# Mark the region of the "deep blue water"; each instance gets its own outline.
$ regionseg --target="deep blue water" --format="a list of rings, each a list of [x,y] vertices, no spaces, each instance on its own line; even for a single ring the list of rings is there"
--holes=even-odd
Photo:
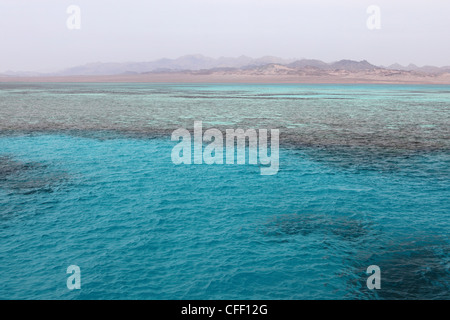
[[[140,136],[131,136],[127,130],[114,131],[114,123],[120,126],[117,118],[105,127],[80,127],[83,114],[61,114],[41,119],[39,111],[33,117],[33,103],[55,106],[54,86],[31,88],[22,101],[18,93],[23,87],[4,87],[2,112],[17,115],[0,121],[5,132],[0,137],[0,299],[429,299],[450,299],[450,201],[450,152],[445,144],[448,128],[438,126],[448,123],[448,87],[415,87],[361,86],[351,90],[366,90],[378,97],[372,107],[394,105],[399,111],[383,124],[375,111],[369,115],[357,108],[367,108],[367,97],[360,99],[344,88],[331,88],[346,93],[350,109],[337,111],[324,122],[323,111],[317,110],[318,118],[314,121],[313,108],[306,111],[308,134],[319,137],[315,147],[300,130],[291,132],[280,150],[280,171],[274,176],[261,176],[259,165],[173,165],[170,152],[175,144],[164,130],[159,136],[141,134],[150,128],[138,123]],[[253,92],[280,91],[279,96],[305,89],[311,95],[329,93],[330,87],[261,86],[238,87]],[[120,97],[112,100],[138,113],[138,102],[125,103],[127,92],[141,92],[142,87],[105,85],[108,99],[114,92]],[[373,263],[381,268],[382,290],[372,291],[366,287],[366,268]],[[68,291],[66,267],[77,264],[81,269],[81,290]],[[344,133],[349,118],[364,119],[364,113],[371,123],[349,134]],[[233,86],[202,85],[200,89],[207,98],[208,90],[237,95]],[[171,101],[183,105],[173,93],[193,92],[194,88],[167,86]],[[279,97],[275,102],[289,109],[305,107],[308,101],[294,102]],[[289,130],[289,118],[280,111],[276,117],[281,133]],[[29,107],[29,112],[9,110],[6,100]],[[85,98],[79,87],[71,88],[76,103]],[[102,113],[117,117],[121,113],[109,109],[107,100]],[[211,124],[227,125],[224,113]],[[91,109],[83,124],[96,122]],[[199,115],[194,119],[208,122],[211,117],[208,109],[203,118]],[[261,122],[246,119],[246,125],[259,128]],[[398,133],[413,132],[417,135],[412,141]],[[149,92],[140,103],[143,107],[152,97]],[[424,126],[435,127],[435,136],[425,131]],[[394,123],[400,124],[398,131],[388,132]],[[410,100],[418,90],[424,97]],[[167,103],[158,91],[157,100]],[[373,134],[380,125],[386,130]],[[180,118],[174,118],[174,128],[179,124]],[[171,128],[164,117],[164,128]],[[230,116],[230,126],[237,119]],[[256,98],[251,106],[260,105]],[[156,84],[151,90],[162,90]]]

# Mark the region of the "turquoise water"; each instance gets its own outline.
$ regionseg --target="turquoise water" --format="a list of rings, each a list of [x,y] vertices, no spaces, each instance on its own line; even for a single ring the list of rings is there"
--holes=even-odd
[[[450,86],[243,85],[105,84],[0,84],[0,299],[449,299],[450,279],[450,149],[449,144]],[[170,152],[176,143],[169,140],[172,130],[179,127],[192,128],[194,120],[202,120],[205,128],[279,128],[281,134],[280,171],[274,176],[261,176],[259,165],[173,165]],[[372,291],[366,288],[367,267],[374,264],[381,268],[381,290]],[[81,290],[68,291],[66,268],[74,264],[81,268]]]

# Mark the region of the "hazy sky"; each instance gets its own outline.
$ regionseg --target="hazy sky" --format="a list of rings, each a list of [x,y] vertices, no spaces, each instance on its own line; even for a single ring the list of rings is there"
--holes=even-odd
[[[54,71],[67,67],[92,62],[149,61],[164,57],[175,58],[183,55],[199,53],[211,57],[247,55],[253,57],[269,55],[291,58],[315,58],[329,62],[341,59],[365,60],[382,66],[394,63],[425,65],[450,65],[450,0],[414,0],[309,0],[126,0],[0,0],[0,71]],[[81,10],[81,30],[69,30],[65,24],[69,16],[66,12],[68,5],[78,5]],[[381,10],[381,30],[369,30],[366,25],[369,14],[365,11],[369,5],[378,5]]]

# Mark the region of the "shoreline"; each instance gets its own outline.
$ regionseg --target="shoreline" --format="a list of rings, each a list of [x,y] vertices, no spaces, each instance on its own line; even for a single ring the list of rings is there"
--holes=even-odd
[[[365,74],[356,73],[347,75],[330,76],[288,75],[254,75],[232,74],[212,74],[208,75],[200,74],[172,73],[164,73],[158,74],[154,74],[95,76],[44,76],[28,77],[0,76],[0,83],[11,83],[15,82],[24,83],[223,83],[278,84],[392,84],[443,85],[450,85],[450,74],[432,75],[385,76],[381,75]]]

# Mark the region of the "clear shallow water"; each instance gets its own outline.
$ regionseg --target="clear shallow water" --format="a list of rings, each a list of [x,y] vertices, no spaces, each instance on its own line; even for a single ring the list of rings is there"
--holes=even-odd
[[[0,188],[0,298],[5,299],[284,299],[423,299],[449,298],[450,157],[448,137],[449,88],[440,86],[362,86],[146,85],[21,85],[11,84],[1,86]],[[183,125],[183,114],[193,116],[184,123],[191,128],[194,120],[202,120],[214,127],[264,128],[269,115],[278,110],[270,125],[287,131],[280,154],[280,171],[275,176],[261,176],[258,165],[207,165],[175,166],[169,157],[174,143],[169,140],[171,129]],[[366,288],[366,269],[371,264],[379,265],[382,271],[382,289],[374,293]],[[66,267],[72,264],[80,266],[82,274],[82,290],[70,292],[66,286]],[[347,103],[332,105],[325,97],[338,95]],[[286,99],[302,95],[315,97],[311,101]],[[415,139],[399,137],[409,130],[415,133]],[[307,120],[303,127],[297,123],[303,114]],[[385,110],[388,105],[396,107],[387,117]],[[273,98],[270,103],[260,103],[268,95]],[[309,141],[314,134],[318,137],[314,146]],[[347,118],[357,119],[351,129]],[[363,127],[364,113],[370,120]],[[353,130],[354,134],[345,135],[345,130]],[[398,129],[380,130],[395,125]]]
[[[360,85],[261,85],[229,84],[225,85],[185,84],[40,84],[9,83],[0,85],[0,131],[5,132],[67,131],[82,134],[88,131],[111,131],[125,133],[135,136],[168,135],[177,127],[192,128],[194,120],[202,120],[205,128],[212,127],[220,129],[236,128],[279,128],[283,144],[329,147],[340,146],[358,146],[399,150],[450,150],[450,86]]]

